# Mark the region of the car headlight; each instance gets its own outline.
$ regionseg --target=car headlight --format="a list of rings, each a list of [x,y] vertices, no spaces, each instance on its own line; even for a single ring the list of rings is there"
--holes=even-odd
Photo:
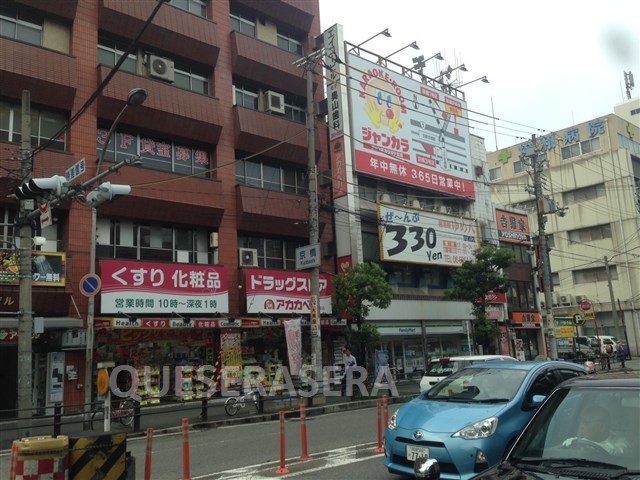
[[[498,417],[491,417],[475,423],[460,430],[452,435],[454,437],[460,437],[466,439],[480,439],[489,437],[496,431],[498,424]]]
[[[397,428],[397,411],[390,417],[387,428],[390,430],[393,430]]]

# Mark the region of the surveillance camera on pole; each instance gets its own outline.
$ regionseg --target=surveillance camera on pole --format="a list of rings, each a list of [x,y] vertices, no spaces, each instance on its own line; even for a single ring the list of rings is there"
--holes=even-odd
[[[115,197],[129,194],[131,190],[130,185],[124,185],[112,184],[109,182],[104,182],[97,187],[97,189],[89,193],[86,197],[86,203],[94,208],[106,202],[114,199]]]
[[[15,193],[16,197],[21,200],[41,198],[47,198],[52,196],[59,197],[65,194],[69,188],[69,184],[65,177],[57,175],[47,178],[34,178],[16,188]]]

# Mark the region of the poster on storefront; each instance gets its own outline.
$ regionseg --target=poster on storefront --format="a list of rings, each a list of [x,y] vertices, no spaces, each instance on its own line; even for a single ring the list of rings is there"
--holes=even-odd
[[[292,314],[310,314],[310,300],[311,296],[310,287],[310,274],[303,272],[268,270],[246,269],[245,274],[247,309],[247,313]],[[331,301],[331,289],[330,276],[326,274],[320,274],[319,283],[319,314],[332,314]]]
[[[58,402],[63,402],[64,392],[65,354],[64,352],[49,352],[48,367],[47,387],[48,395],[48,403],[51,404]]]
[[[302,365],[302,350],[301,323],[299,317],[295,319],[287,320],[283,321],[284,325],[287,347],[289,363],[289,370],[292,375],[298,375]]]
[[[375,362],[376,374],[376,378],[378,378],[379,372],[382,367],[389,367],[389,352],[386,350],[375,350]]]
[[[111,260],[100,260],[102,286],[101,295],[101,313],[152,314],[177,312],[181,314],[210,314],[228,312],[228,273],[226,268],[210,265]]]

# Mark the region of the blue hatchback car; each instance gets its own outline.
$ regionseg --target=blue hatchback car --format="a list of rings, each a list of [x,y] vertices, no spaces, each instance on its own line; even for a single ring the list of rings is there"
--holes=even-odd
[[[499,462],[547,395],[562,381],[588,373],[584,366],[562,361],[520,362],[506,362],[489,362],[470,366],[451,375],[400,408],[392,416],[384,436],[384,464],[391,473],[414,475],[415,460],[428,458],[437,461],[436,469],[442,479],[466,480]]]

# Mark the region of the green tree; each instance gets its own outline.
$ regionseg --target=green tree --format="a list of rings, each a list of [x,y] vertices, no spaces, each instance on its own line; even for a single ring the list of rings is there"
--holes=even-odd
[[[344,273],[336,275],[333,280],[334,302],[334,311],[339,315],[343,315],[355,319],[358,328],[357,333],[351,333],[347,340],[355,342],[366,366],[367,360],[365,345],[374,345],[380,341],[380,336],[376,328],[372,325],[362,325],[369,313],[371,307],[385,309],[389,307],[392,299],[392,290],[387,280],[385,271],[377,263],[362,263],[348,269]]]
[[[450,299],[469,301],[472,305],[472,311],[474,318],[473,326],[474,336],[477,343],[483,345],[486,352],[498,333],[497,325],[487,318],[486,307],[487,307],[486,296],[488,292],[505,292],[509,282],[508,275],[502,271],[514,262],[514,251],[506,249],[499,249],[492,245],[482,245],[475,253],[475,261],[464,262],[452,275],[455,287],[446,292],[446,297]]]

